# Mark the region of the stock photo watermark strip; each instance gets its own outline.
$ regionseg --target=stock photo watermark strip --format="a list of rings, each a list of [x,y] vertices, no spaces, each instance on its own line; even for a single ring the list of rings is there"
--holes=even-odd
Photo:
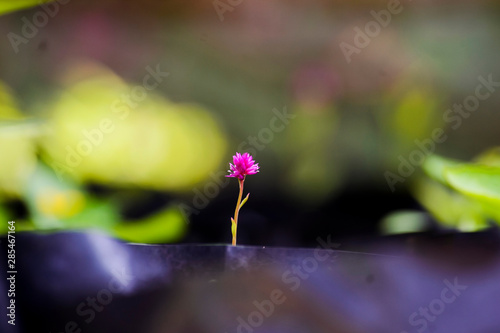
[[[8,301],[7,312],[8,324],[15,326],[16,322],[16,305],[15,301],[17,268],[16,265],[16,242],[15,244],[16,239],[15,234],[16,230],[15,221],[8,221],[7,232],[7,269],[6,273],[7,277],[7,283],[8,287],[7,292]]]

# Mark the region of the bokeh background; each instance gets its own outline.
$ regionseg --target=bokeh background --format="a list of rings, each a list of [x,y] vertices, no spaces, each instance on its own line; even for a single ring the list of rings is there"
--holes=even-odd
[[[477,230],[487,226],[486,222],[460,210],[462,201],[454,201],[427,182],[418,165],[392,187],[387,180],[387,172],[397,174],[402,161],[418,148],[414,141],[430,139],[435,129],[443,129],[447,139],[432,148],[440,155],[467,161],[498,145],[500,92],[494,92],[456,126],[444,118],[447,110],[474,93],[481,77],[500,81],[500,5],[494,1],[402,1],[351,1],[110,1],[85,1],[69,0],[12,11],[12,7],[29,5],[29,1],[1,1],[0,37],[0,219],[5,233],[8,220],[16,220],[17,229],[46,231],[98,229],[128,241],[151,243],[230,243],[230,225],[238,190],[237,181],[223,177],[235,152],[249,151],[260,165],[261,173],[247,178],[244,189],[252,195],[241,212],[238,236],[239,244],[313,246],[320,234],[338,239],[442,228]],[[381,11],[392,14],[367,35],[363,32]],[[346,56],[346,45],[357,49]]]

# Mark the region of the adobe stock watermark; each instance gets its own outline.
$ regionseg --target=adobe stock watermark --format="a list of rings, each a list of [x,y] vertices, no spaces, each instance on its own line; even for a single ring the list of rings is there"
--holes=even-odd
[[[276,108],[271,109],[274,115],[270,120],[268,126],[261,129],[255,136],[251,135],[246,138],[243,142],[238,145],[237,151],[250,153],[255,158],[258,154],[258,152],[262,151],[274,140],[275,134],[284,131],[286,127],[297,115],[288,113],[286,105],[281,111]],[[192,214],[198,215],[203,209],[207,207],[210,201],[219,195],[220,191],[230,183],[229,179],[225,177],[228,172],[219,171],[219,172],[210,174],[211,180],[204,185],[203,188],[193,188],[193,196],[191,201],[191,205],[184,203],[180,203],[178,207],[187,221]]]
[[[442,127],[437,127],[432,132],[430,137],[421,141],[414,140],[416,148],[412,150],[406,158],[401,155],[398,156],[399,163],[397,171],[397,174],[390,171],[385,171],[384,176],[391,192],[395,192],[397,183],[403,183],[414,173],[417,168],[423,164],[427,156],[431,155],[435,150],[437,144],[443,143],[449,138]],[[469,118],[473,113],[479,109],[481,102],[487,100],[500,86],[500,82],[493,81],[493,74],[489,74],[486,78],[482,76],[478,77],[479,84],[476,85],[474,93],[469,95],[460,103],[455,103],[452,108],[447,109],[443,114],[443,119],[446,124],[450,124],[452,130],[457,130],[462,124],[464,119]]]
[[[96,318],[97,314],[103,311],[113,300],[113,295],[123,293],[134,277],[126,272],[127,271],[123,269],[117,272],[116,276],[109,281],[107,287],[100,290],[94,295],[88,297],[76,306],[75,312],[83,323],[79,323],[75,320],[71,320],[65,323],[63,330],[59,333],[81,333],[83,324],[90,324]]]
[[[460,295],[468,288],[468,286],[459,284],[457,276],[454,278],[453,283],[446,279],[442,281],[446,287],[443,288],[438,298],[431,300],[427,306],[421,307],[416,311],[409,315],[408,322],[411,326],[415,328],[418,333],[424,332],[428,329],[429,323],[435,322],[439,316],[444,312],[447,306],[455,302]],[[399,333],[410,333],[406,331],[402,331]]]
[[[224,20],[224,13],[228,11],[231,12],[233,11],[235,7],[239,6],[243,1],[244,0],[214,0],[212,3],[215,10],[218,16],[220,21],[223,22]]]
[[[47,0],[41,0],[39,3],[40,9],[29,18],[26,16],[21,17],[22,25],[19,34],[14,32],[8,32],[6,35],[15,53],[18,54],[20,45],[27,44],[38,35],[40,29],[44,28],[49,23],[50,19],[55,17],[59,11],[61,6],[70,2],[72,0],[57,0],[53,1]]]
[[[399,0],[389,0],[385,9],[379,11],[371,10],[370,15],[375,19],[366,23],[363,30],[357,26],[353,29],[355,33],[352,44],[345,42],[341,42],[339,46],[348,64],[352,61],[351,57],[355,54],[359,54],[364,49],[370,45],[371,41],[381,33],[382,29],[387,27],[391,22],[393,16],[401,13],[404,7]]]
[[[310,277],[313,273],[317,271],[321,263],[327,261],[334,262],[338,255],[335,251],[340,245],[331,241],[331,235],[328,235],[326,241],[319,237],[317,239],[318,245],[311,256],[303,258],[299,265],[294,265],[282,273],[281,278],[282,283],[288,288],[288,292],[296,292],[300,287],[302,282]],[[256,308],[245,317],[239,316],[236,319],[238,325],[236,329],[236,333],[253,333],[258,327],[262,326],[266,318],[271,317],[276,308],[287,300],[284,290],[277,288],[271,291],[269,297],[261,301],[256,300],[251,303]],[[325,252],[320,250],[329,250]]]
[[[149,92],[155,89],[170,75],[169,72],[165,72],[160,69],[160,63],[154,68],[148,65],[145,69],[147,73],[143,78],[142,85],[137,85],[133,87],[126,93],[122,93],[120,97],[113,101],[110,107],[112,117],[103,117],[95,127],[81,130],[81,134],[83,138],[74,146],[66,145],[65,149],[66,153],[64,163],[56,161],[51,163],[51,167],[56,173],[60,181],[65,173],[74,173],[73,169],[78,167],[82,163],[83,159],[91,154],[95,148],[102,144],[106,136],[109,136],[115,129],[116,121],[116,117],[121,121],[125,120],[129,115],[130,111],[138,107],[147,97]]]

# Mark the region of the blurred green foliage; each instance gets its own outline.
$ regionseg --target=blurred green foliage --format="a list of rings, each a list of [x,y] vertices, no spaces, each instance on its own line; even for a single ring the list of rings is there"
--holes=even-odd
[[[426,220],[426,216],[424,212],[414,211],[409,210],[407,211],[396,211],[391,213],[387,216],[382,219],[381,224],[381,232],[384,234],[394,234],[409,233],[420,232],[424,230],[429,226]]]
[[[19,110],[10,90],[4,83],[0,81],[0,156],[2,159],[0,166],[0,193],[12,197],[20,196],[23,187],[25,186],[27,177],[32,173],[36,165],[35,146],[33,137],[36,135],[36,129],[37,125],[27,119]]]
[[[187,231],[187,226],[181,212],[176,207],[169,207],[142,220],[123,223],[116,226],[113,231],[115,235],[127,241],[143,243],[154,243],[173,242],[180,241]]]
[[[338,115],[335,109],[325,110],[316,110],[316,112],[309,112],[298,107],[295,112],[296,118],[290,124],[287,130],[287,139],[282,148],[289,160],[287,175],[286,187],[290,189],[290,196],[307,204],[316,204],[326,201],[340,185],[342,178],[342,165],[331,156],[332,146],[337,134],[336,130],[339,122]]]
[[[479,156],[473,163],[469,163],[447,159],[434,155],[427,158],[423,168],[430,179],[422,179],[415,183],[413,190],[417,199],[440,221],[450,226],[456,227],[465,231],[473,231],[480,230],[489,226],[489,222],[494,222],[500,223],[500,158],[499,149],[495,148]]]
[[[39,5],[42,2],[46,3],[54,1],[52,0],[0,0],[0,15],[3,14],[11,12],[17,10]]]
[[[67,86],[49,102],[43,120],[28,119],[20,112],[8,87],[3,82],[0,86],[0,154],[2,161],[0,165],[0,217],[8,219],[9,212],[2,207],[1,201],[22,200],[27,206],[29,215],[27,221],[18,221],[19,230],[55,231],[59,230],[96,228],[132,242],[171,242],[180,240],[187,231],[186,221],[180,210],[174,206],[165,207],[152,215],[133,221],[123,221],[119,211],[119,203],[109,198],[98,198],[88,193],[83,185],[92,182],[114,187],[151,189],[174,192],[185,191],[206,180],[210,174],[218,169],[226,149],[224,134],[217,122],[205,108],[192,104],[178,104],[167,101],[151,92],[131,107],[117,98],[130,93],[135,86],[127,84],[109,71],[97,67],[81,65],[73,68],[88,68],[87,77],[66,73]]]
[[[207,110],[198,105],[173,103],[138,85],[129,85],[108,70],[89,64],[76,64],[73,68],[81,72],[86,65],[89,71],[79,78],[77,73],[67,73],[68,87],[50,104],[47,125],[51,128],[41,139],[42,148],[49,161],[48,164],[62,176],[69,174],[80,182],[92,181],[120,186],[138,186],[155,189],[176,191],[189,189],[207,178],[209,174],[217,169],[221,162],[226,150],[226,141],[219,125]],[[134,99],[137,87],[142,88],[144,92]]]

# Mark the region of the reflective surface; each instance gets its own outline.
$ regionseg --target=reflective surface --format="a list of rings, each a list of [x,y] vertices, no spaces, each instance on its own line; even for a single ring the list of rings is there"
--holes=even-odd
[[[498,312],[500,304],[500,258],[498,250],[498,233],[492,231],[488,233],[463,235],[453,234],[429,239],[412,255],[385,255],[338,251],[339,244],[332,243],[328,236],[318,240],[318,249],[279,248],[215,245],[149,245],[127,244],[97,233],[60,233],[48,235],[17,234],[16,326],[12,327],[2,320],[3,332],[287,332],[418,332],[493,332],[500,327]],[[6,277],[1,279],[0,307],[6,309]],[[376,251],[385,243],[378,241],[371,246]],[[403,247],[392,247],[392,251],[401,253]],[[383,253],[392,253],[385,245]],[[2,275],[8,270],[2,265]]]

